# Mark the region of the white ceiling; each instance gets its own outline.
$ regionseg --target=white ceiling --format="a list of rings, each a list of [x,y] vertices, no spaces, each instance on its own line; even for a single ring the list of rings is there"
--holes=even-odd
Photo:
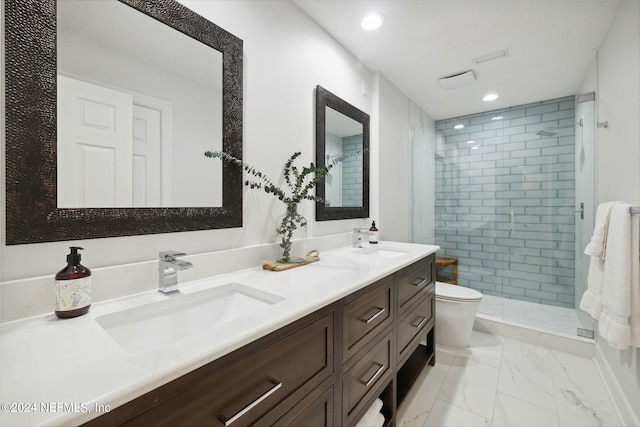
[[[379,71],[435,120],[449,118],[576,94],[616,12],[619,2],[612,0],[292,0],[307,14],[372,71]],[[438,82],[439,78],[472,69],[477,79],[472,85],[456,89],[443,89]],[[379,29],[371,33],[360,28],[360,21],[365,14],[372,11],[380,12],[386,23]],[[509,48],[509,57],[474,65],[472,58]],[[487,103],[480,99],[489,91],[501,95],[498,100]]]

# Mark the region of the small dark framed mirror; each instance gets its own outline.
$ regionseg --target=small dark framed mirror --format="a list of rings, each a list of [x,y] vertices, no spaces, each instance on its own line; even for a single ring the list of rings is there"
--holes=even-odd
[[[318,85],[316,89],[316,162],[319,167],[332,166],[329,174],[317,184],[316,193],[324,202],[316,202],[316,220],[321,221],[356,218],[367,218],[369,214],[369,152],[370,116],[322,87]]]
[[[243,41],[174,0],[104,0],[99,2],[42,0],[5,0],[5,24],[6,106],[6,241],[7,245],[238,227],[242,226],[242,171],[230,165],[218,164],[204,158],[206,149],[219,149],[242,159],[243,115]],[[115,92],[129,110],[142,110],[140,115],[122,114],[127,125],[113,125],[112,111],[123,111],[101,101],[81,105],[94,131],[88,144],[74,139],[72,144],[91,146],[86,155],[65,155],[62,146],[76,122],[68,119],[62,127],[60,119],[75,118],[77,104],[63,103],[62,87],[76,91],[100,88],[100,101]],[[149,128],[135,125],[144,116],[161,110],[161,115],[152,119],[163,143],[171,134],[171,149],[157,147],[152,154],[161,161],[153,167],[162,173],[141,175],[145,168],[137,153],[130,154],[122,162],[108,161],[117,157],[95,143],[104,130],[123,129],[128,131],[126,139],[114,139],[114,144],[135,144],[140,131]],[[202,93],[194,84],[212,87],[203,101],[189,110],[179,110],[177,97],[185,98],[185,86],[172,86],[175,81],[187,82],[195,93]],[[147,86],[154,85],[177,96],[159,95],[139,86],[132,86],[134,81]],[[130,192],[125,198],[106,199],[117,188]],[[82,74],[83,69],[121,79],[115,83],[95,74]],[[179,38],[184,48],[170,48],[166,40]],[[168,55],[158,60],[146,55],[164,49]],[[144,50],[131,54],[127,49],[141,42]],[[137,29],[142,36],[129,36],[128,28]],[[77,52],[101,53],[94,58]],[[211,102],[211,109],[199,108],[205,102]],[[96,191],[84,191],[88,182]],[[206,64],[200,59],[205,56],[212,58]],[[107,21],[107,11],[116,21]],[[99,28],[116,31],[100,33]],[[215,177],[208,168],[217,168]],[[144,188],[137,183],[153,183]],[[83,187],[79,190],[72,186],[78,183]],[[124,61],[115,62],[116,55]],[[215,122],[213,132],[208,126]],[[182,71],[194,71],[189,76]]]

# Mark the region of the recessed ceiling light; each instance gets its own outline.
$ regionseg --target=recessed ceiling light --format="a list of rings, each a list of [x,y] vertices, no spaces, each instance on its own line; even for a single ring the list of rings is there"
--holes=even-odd
[[[378,14],[370,14],[365,17],[361,22],[361,27],[366,30],[371,31],[377,29],[382,25],[383,21],[382,17]]]
[[[454,126],[454,129],[460,129],[464,128],[464,125],[462,124],[458,124]]]
[[[486,95],[482,98],[484,102],[496,100],[499,96],[497,94],[491,93]]]
[[[501,120],[505,117],[501,116],[496,116],[491,119],[492,120]]]

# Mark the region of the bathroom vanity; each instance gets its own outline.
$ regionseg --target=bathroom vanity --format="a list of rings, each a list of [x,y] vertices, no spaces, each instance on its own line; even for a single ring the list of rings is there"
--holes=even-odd
[[[397,409],[418,374],[428,364],[435,364],[435,253],[437,246],[382,242],[377,248],[343,248],[323,253],[318,263],[278,273],[255,269],[181,285],[182,295],[167,297],[154,292],[98,303],[87,316],[61,323],[45,315],[3,326],[0,336],[8,343],[19,344],[21,329],[31,327],[32,344],[34,371],[49,373],[32,384],[18,383],[19,373],[2,378],[2,401],[62,402],[84,404],[88,411],[22,414],[2,413],[2,424],[20,424],[153,425],[232,425],[354,426],[378,396],[382,400],[386,426],[395,425]],[[200,301],[224,299],[229,320],[218,320],[201,330],[191,331],[187,312],[198,317],[199,324],[208,321],[198,313]],[[54,364],[64,354],[66,345],[75,334],[83,343],[85,360]],[[185,335],[166,342],[147,337],[177,332]],[[244,301],[263,301],[247,314],[241,313]],[[168,325],[152,333],[144,329],[143,322]],[[20,349],[13,346],[13,365],[18,369]],[[11,361],[11,355],[2,355],[2,362]],[[165,311],[165,320],[153,320]]]

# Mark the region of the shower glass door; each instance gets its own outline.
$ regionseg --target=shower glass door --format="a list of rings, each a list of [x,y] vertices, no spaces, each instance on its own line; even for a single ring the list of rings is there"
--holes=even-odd
[[[576,197],[575,98],[573,96],[436,122],[436,214],[435,229],[436,243],[444,249],[438,255],[458,258],[458,284],[480,290],[485,296],[479,310],[491,316],[575,335],[578,324],[576,313],[576,221],[575,217]]]

